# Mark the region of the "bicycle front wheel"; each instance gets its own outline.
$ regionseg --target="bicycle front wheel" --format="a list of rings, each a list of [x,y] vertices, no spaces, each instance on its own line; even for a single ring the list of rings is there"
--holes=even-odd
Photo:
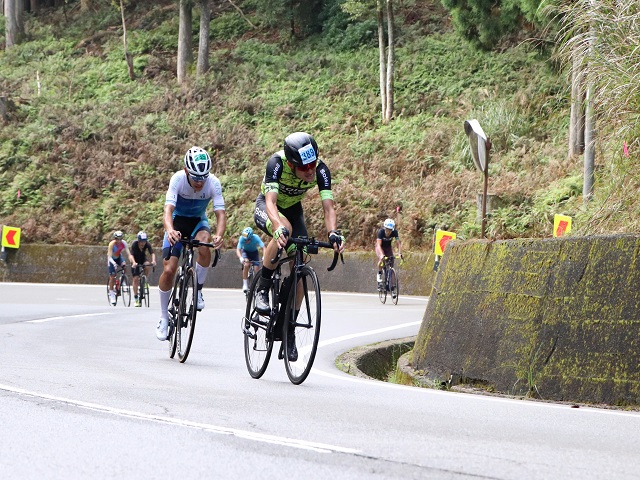
[[[140,288],[139,292],[141,293],[142,299],[147,308],[150,306],[150,302],[149,287],[146,277],[142,276],[140,278]]]
[[[179,311],[179,297],[180,299],[179,288],[181,275],[177,275],[174,281],[174,285],[171,292],[168,305],[168,333],[169,353],[169,357],[174,359],[177,343],[177,328],[176,328]]]
[[[129,307],[131,302],[131,287],[129,284],[127,277],[123,273],[120,280],[120,289],[123,302],[123,306]]]
[[[288,300],[283,333],[285,369],[291,382],[297,385],[302,383],[310,373],[315,357],[319,340],[321,321],[321,299],[319,283],[315,272],[310,266],[305,266],[300,269],[297,285],[292,285]]]
[[[177,348],[178,357],[181,363],[185,362],[189,354],[192,343],[195,328],[197,309],[197,288],[196,273],[194,268],[189,268],[186,272],[183,281],[182,287],[177,329]]]
[[[399,283],[397,273],[394,268],[391,268],[389,275],[389,289],[391,294],[391,298],[393,302],[396,306],[398,302],[399,292]]]
[[[270,315],[260,315],[255,308],[255,298],[258,281],[260,277],[260,272],[254,275],[247,294],[247,300],[245,316],[243,319],[242,329],[244,336],[244,349],[246,366],[251,377],[257,379],[261,377],[267,369],[272,351],[273,346],[273,342],[270,330]]]

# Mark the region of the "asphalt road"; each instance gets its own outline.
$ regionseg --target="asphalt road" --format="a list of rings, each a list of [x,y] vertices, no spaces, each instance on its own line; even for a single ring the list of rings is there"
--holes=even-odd
[[[84,286],[0,283],[0,470],[3,478],[37,479],[60,478],[177,478],[348,479],[457,479],[478,478],[513,479],[640,479],[640,415],[636,413],[430,390],[354,378],[334,368],[335,357],[353,347],[417,334],[427,299],[401,297],[399,306],[381,305],[374,295],[323,293],[322,343],[312,371],[305,383],[297,387],[288,381],[282,362],[273,358],[265,375],[256,381],[246,372],[240,328],[244,296],[240,290],[205,290],[206,308],[199,317],[192,351],[185,365],[168,358],[167,343],[156,340],[154,331],[158,316],[157,291],[152,288],[152,308],[109,307],[104,286]]]

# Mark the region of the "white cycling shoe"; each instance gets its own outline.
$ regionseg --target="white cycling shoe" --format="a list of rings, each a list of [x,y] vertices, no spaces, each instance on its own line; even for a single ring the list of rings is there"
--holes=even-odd
[[[158,340],[163,341],[167,340],[168,332],[168,319],[161,318],[156,328],[156,335],[158,339]]]
[[[197,300],[197,310],[200,311],[204,309],[205,307],[205,303],[202,292],[201,290],[198,291]]]

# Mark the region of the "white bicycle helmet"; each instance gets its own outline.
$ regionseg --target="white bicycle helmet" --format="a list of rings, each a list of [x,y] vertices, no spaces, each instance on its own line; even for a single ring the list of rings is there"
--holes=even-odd
[[[114,231],[113,237],[116,239],[122,239],[123,237],[123,232],[119,230],[115,232]]]
[[[142,241],[143,240],[147,241],[147,236],[146,232],[142,231],[139,231],[137,235],[137,239]]]
[[[207,178],[212,167],[212,162],[210,157],[206,150],[196,146],[189,148],[184,158],[184,163],[188,173],[200,180]]]
[[[395,223],[392,219],[388,218],[384,221],[383,226],[386,229],[394,230],[395,228]]]

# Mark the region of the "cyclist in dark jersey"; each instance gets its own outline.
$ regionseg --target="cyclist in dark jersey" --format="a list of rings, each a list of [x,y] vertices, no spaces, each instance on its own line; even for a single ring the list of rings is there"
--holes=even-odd
[[[392,244],[395,239],[398,249],[398,254],[402,258],[402,247],[398,232],[395,228],[395,223],[392,219],[388,218],[383,222],[383,228],[379,229],[378,232],[375,247],[375,251],[378,258],[378,272],[377,281],[380,285],[382,281],[382,277],[381,262],[385,256],[389,258],[389,265],[393,267],[394,259],[394,254]]]
[[[337,252],[343,252],[345,245],[344,238],[337,228],[335,207],[331,187],[331,174],[326,164],[318,158],[318,147],[312,136],[304,132],[295,132],[285,138],[283,150],[273,154],[267,162],[265,175],[262,182],[261,191],[256,200],[254,219],[258,227],[272,238],[264,251],[263,266],[256,296],[256,308],[262,315],[270,312],[268,289],[276,264],[270,261],[276,257],[278,248],[286,248],[290,234],[295,237],[307,235],[301,201],[307,191],[318,186],[323,208],[324,219],[329,241]],[[290,352],[290,361],[297,359],[295,346]]]
[[[147,260],[147,254],[151,255],[151,265],[156,266],[156,257],[152,247],[148,242],[146,232],[140,231],[137,236],[137,240],[132,243],[130,250],[130,254],[129,258],[131,265],[133,280],[133,286],[135,302],[135,307],[140,307],[141,305],[138,292],[140,280],[140,276],[143,268],[146,276],[148,276],[149,270],[149,266],[142,266]]]

